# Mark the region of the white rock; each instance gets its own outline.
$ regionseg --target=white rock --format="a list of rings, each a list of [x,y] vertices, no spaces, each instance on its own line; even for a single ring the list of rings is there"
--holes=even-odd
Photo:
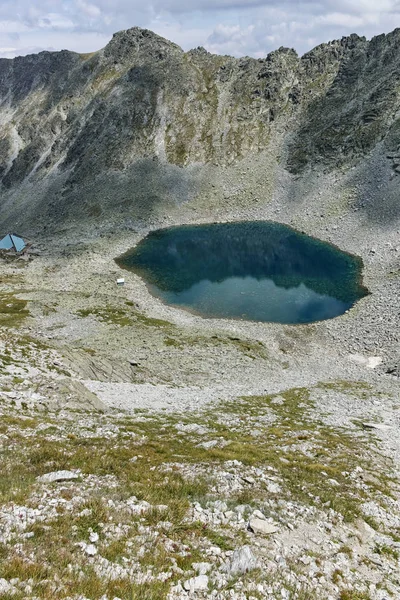
[[[366,423],[362,423],[362,426],[367,429],[374,429],[384,431],[390,429],[390,426],[387,425],[382,423],[364,422]]]
[[[142,500],[137,504],[133,504],[129,502],[129,507],[130,511],[134,514],[140,514],[145,512],[151,509],[152,505],[146,501]]]
[[[250,506],[248,505],[237,505],[234,509],[239,515],[243,515],[246,511],[250,509]]]
[[[44,483],[50,483],[64,481],[75,480],[79,478],[79,473],[73,471],[63,470],[47,473],[39,477],[37,477],[37,481]]]
[[[277,532],[279,530],[275,526],[271,524],[264,520],[252,517],[248,524],[248,528],[254,533],[258,533],[262,534],[267,535]]]
[[[15,594],[18,590],[5,579],[4,578],[0,578],[0,593],[2,597],[3,595],[7,594],[11,594],[9,595]]]
[[[177,585],[171,587],[170,592],[170,597],[175,598],[175,595],[179,595],[179,598],[182,593],[184,594],[185,593],[180,581],[179,581]]]
[[[244,475],[243,480],[246,482],[253,485],[254,483],[255,485],[255,479],[251,476],[245,476]]]
[[[184,589],[192,593],[196,591],[204,591],[208,589],[208,585],[209,579],[207,575],[200,575],[187,580],[183,585]]]
[[[94,544],[90,544],[85,547],[85,553],[90,556],[94,556],[96,555],[98,551],[95,545]]]
[[[211,548],[207,549],[206,553],[210,555],[214,555],[217,556],[221,554],[222,552],[221,548],[217,546],[213,547],[209,547]]]
[[[382,364],[383,360],[382,357],[377,356],[373,356],[367,357],[357,354],[353,354],[349,355],[350,360],[363,366],[370,369],[374,369],[381,364]]]
[[[233,511],[227,511],[224,513],[224,517],[228,520],[231,520],[233,518],[237,516],[237,515],[238,514]]]
[[[341,485],[340,484],[337,480],[331,478],[327,480],[329,481],[328,482],[332,485],[337,487]]]
[[[91,532],[89,536],[89,539],[92,544],[97,543],[99,539],[99,537],[98,533],[94,532]]]
[[[230,561],[223,570],[231,575],[242,574],[250,571],[258,567],[258,562],[251,549],[250,546],[247,545],[240,548],[236,549],[233,553]]]
[[[208,441],[202,442],[197,445],[196,447],[201,447],[207,450],[215,447],[219,444],[218,440],[210,440]]]
[[[199,562],[201,563],[193,563],[192,566],[195,571],[200,575],[204,575],[208,573],[212,567],[211,563],[203,562]]]
[[[252,518],[257,518],[262,520],[266,520],[266,518],[264,514],[259,510],[255,510],[252,515]]]
[[[276,494],[281,492],[282,490],[281,486],[277,483],[273,482],[267,482],[266,487],[267,491],[272,494]]]
[[[228,510],[228,508],[227,504],[223,501],[219,501],[221,500],[214,502],[214,510],[221,511],[219,512],[224,512]]]
[[[188,424],[184,424],[180,423],[175,426],[177,430],[186,433],[194,433],[198,434],[203,435],[209,432],[208,428],[203,426],[203,425],[192,423]]]

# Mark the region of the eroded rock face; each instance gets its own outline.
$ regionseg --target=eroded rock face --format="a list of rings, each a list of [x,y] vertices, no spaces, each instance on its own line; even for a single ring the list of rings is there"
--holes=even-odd
[[[241,159],[268,150],[292,173],[298,174],[318,164],[328,169],[353,163],[369,152],[385,137],[386,151],[395,157],[400,141],[400,125],[395,116],[399,101],[398,90],[400,30],[368,40],[355,35],[319,46],[300,58],[293,49],[280,48],[263,59],[240,58],[212,55],[201,48],[185,53],[181,48],[149,31],[135,27],[118,33],[102,51],[84,55],[66,51],[0,60],[0,177],[3,193],[8,198],[16,190],[32,184],[41,190],[32,201],[23,192],[3,209],[4,220],[11,219],[24,203],[29,209],[25,220],[42,219],[51,216],[57,223],[73,216],[100,217],[115,209],[116,196],[122,213],[131,211],[145,219],[158,205],[167,206],[172,197],[184,201],[193,196],[199,183],[194,173],[180,167],[211,164],[223,167],[234,164]],[[394,174],[398,165],[394,159]]]

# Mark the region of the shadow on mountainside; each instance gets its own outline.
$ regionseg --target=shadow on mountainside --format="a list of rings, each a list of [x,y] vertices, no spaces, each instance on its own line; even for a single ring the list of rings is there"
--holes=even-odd
[[[356,188],[358,191],[355,205],[368,222],[381,226],[394,225],[400,220],[400,208],[399,195],[400,175],[393,174],[388,182],[387,171],[381,167],[371,167],[371,162],[366,162],[356,176]],[[350,186],[353,179],[350,178]]]
[[[108,223],[120,223],[122,227],[147,222],[155,218],[166,215],[182,203],[192,200],[199,192],[202,186],[201,170],[182,168],[164,163],[155,157],[140,159],[122,172],[114,171],[107,171],[74,186],[68,185],[62,188],[63,178],[54,179],[52,185],[46,184],[46,189],[33,185],[19,189],[2,204],[0,224],[1,229],[16,228],[26,234],[45,229],[49,232],[58,232],[65,227],[81,224],[85,227],[107,230]]]

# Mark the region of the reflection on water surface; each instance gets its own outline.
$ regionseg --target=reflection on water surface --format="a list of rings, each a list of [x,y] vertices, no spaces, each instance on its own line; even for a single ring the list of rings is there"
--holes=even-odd
[[[183,306],[206,317],[237,318],[255,321],[287,323],[307,323],[331,318],[342,314],[368,292],[361,284],[362,261],[322,241],[309,237],[286,226],[269,222],[238,222],[230,223],[173,227],[152,232],[133,249],[117,260],[118,264],[141,275],[147,283],[151,292],[169,304]]]

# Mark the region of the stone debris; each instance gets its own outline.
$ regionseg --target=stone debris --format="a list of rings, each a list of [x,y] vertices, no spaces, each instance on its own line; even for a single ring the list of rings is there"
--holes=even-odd
[[[400,551],[400,544],[387,535],[374,530],[362,519],[353,524],[347,524],[339,513],[314,499],[314,505],[302,504],[267,491],[268,482],[285,488],[277,469],[267,465],[252,467],[234,459],[213,465],[214,484],[209,488],[209,496],[201,501],[193,501],[181,523],[184,529],[202,524],[193,549],[176,538],[176,524],[167,521],[167,505],[157,505],[133,495],[123,500],[111,493],[118,489],[116,476],[81,475],[56,487],[52,476],[35,487],[33,508],[12,503],[0,508],[0,543],[18,546],[35,539],[32,526],[55,522],[61,509],[68,516],[86,519],[93,518],[92,497],[107,498],[106,505],[115,517],[88,526],[84,535],[72,525],[71,532],[77,536],[75,544],[81,551],[74,554],[75,563],[71,567],[78,573],[82,567],[78,561],[89,561],[96,575],[107,581],[127,579],[133,583],[160,581],[171,582],[167,600],[207,599],[212,600],[242,600],[260,597],[270,600],[296,600],[289,590],[301,590],[311,585],[319,597],[336,599],[344,587],[357,593],[365,590],[364,579],[366,571],[372,582],[385,577],[387,590],[392,584],[394,599],[399,590],[393,582],[395,570],[391,557]],[[179,473],[183,481],[192,482],[207,476],[209,465],[176,462],[148,470],[149,481],[158,472],[167,479],[170,473]],[[399,507],[395,500],[385,499],[389,503],[385,509],[370,501],[363,505],[364,514],[393,528],[400,527]],[[81,416],[79,425],[74,423],[75,436],[80,428],[120,435],[114,425],[97,424],[94,416]],[[140,564],[141,557],[155,554],[157,544],[169,555],[164,568],[158,572]],[[261,493],[263,498],[256,507],[234,500],[235,494],[249,491],[255,498]],[[368,470],[358,465],[347,476],[363,489]],[[10,585],[29,598],[29,582],[0,580],[6,591]],[[109,545],[121,542],[119,553],[115,560],[106,558]],[[368,589],[372,600],[382,600],[378,587]],[[368,571],[360,570],[360,556],[368,559]],[[338,490],[337,481],[325,474],[327,484]],[[229,541],[233,549],[228,549],[225,542],[218,546],[218,539]],[[195,562],[190,561],[193,550],[200,559]],[[56,435],[61,435],[63,425],[60,420]],[[178,556],[185,560],[186,567],[177,562]],[[336,584],[333,580],[339,572],[343,574]],[[289,566],[293,563],[302,567],[294,570]],[[133,454],[145,461],[145,454]],[[257,577],[251,577],[252,570],[257,570]],[[115,444],[115,437],[110,437],[110,444]],[[135,443],[136,437],[126,437]],[[116,423],[123,417],[116,415]]]

